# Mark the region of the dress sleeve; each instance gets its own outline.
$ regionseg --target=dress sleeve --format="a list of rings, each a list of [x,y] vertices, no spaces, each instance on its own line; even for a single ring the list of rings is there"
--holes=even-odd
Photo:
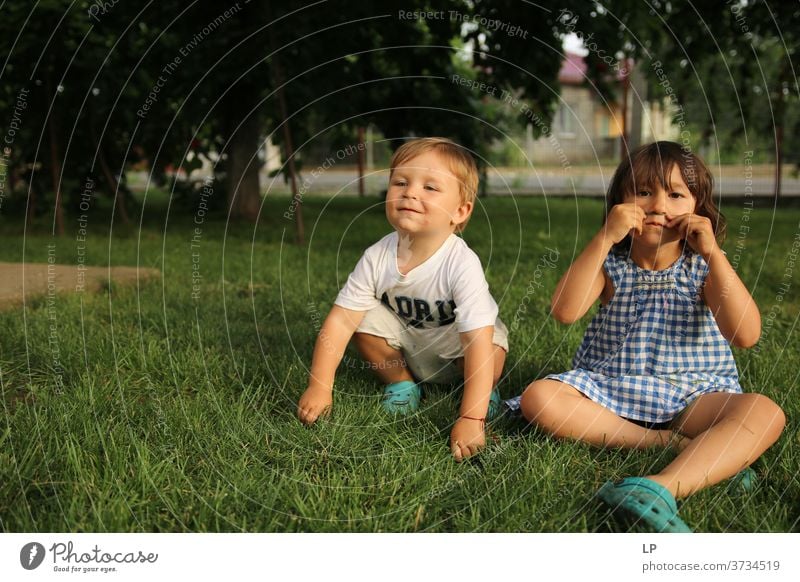
[[[685,263],[688,277],[694,287],[696,293],[699,293],[703,288],[706,279],[710,269],[703,257],[699,254],[691,251],[688,255]]]
[[[611,281],[615,290],[620,289],[621,285],[627,265],[624,258],[612,251],[607,256],[604,261],[603,266],[604,269]]]

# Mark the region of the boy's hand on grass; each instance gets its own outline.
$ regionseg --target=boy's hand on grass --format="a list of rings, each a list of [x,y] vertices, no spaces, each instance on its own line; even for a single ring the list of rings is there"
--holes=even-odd
[[[455,423],[451,432],[451,451],[456,461],[459,462],[475,454],[485,446],[484,421],[459,417]]]
[[[305,424],[312,424],[322,415],[328,414],[332,405],[332,390],[320,387],[309,386],[300,399],[298,405],[297,413],[299,420]]]

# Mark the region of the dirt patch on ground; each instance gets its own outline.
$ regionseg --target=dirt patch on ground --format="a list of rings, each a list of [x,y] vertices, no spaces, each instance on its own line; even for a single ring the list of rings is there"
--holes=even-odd
[[[114,286],[135,285],[138,280],[144,282],[161,276],[157,269],[130,267],[92,267],[39,263],[0,263],[0,310],[21,306],[26,302],[49,293],[69,293],[94,292]]]

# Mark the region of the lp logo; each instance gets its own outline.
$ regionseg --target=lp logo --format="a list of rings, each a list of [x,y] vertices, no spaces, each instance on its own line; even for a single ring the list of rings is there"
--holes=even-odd
[[[45,557],[45,547],[41,544],[34,541],[23,546],[20,553],[20,562],[23,568],[27,570],[33,570],[40,566]]]

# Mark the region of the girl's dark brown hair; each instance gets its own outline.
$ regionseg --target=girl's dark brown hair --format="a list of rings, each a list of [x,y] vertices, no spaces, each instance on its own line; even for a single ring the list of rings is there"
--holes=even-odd
[[[726,228],[726,220],[716,206],[713,197],[713,177],[704,163],[688,149],[675,142],[659,141],[641,147],[633,151],[618,167],[611,181],[607,194],[604,222],[613,206],[624,202],[626,197],[642,190],[652,189],[657,185],[669,192],[670,186],[670,175],[674,167],[678,167],[682,177],[696,201],[695,214],[709,218],[712,223],[717,241],[721,245],[725,238]],[[614,246],[614,251],[627,254],[630,249],[630,235]]]

